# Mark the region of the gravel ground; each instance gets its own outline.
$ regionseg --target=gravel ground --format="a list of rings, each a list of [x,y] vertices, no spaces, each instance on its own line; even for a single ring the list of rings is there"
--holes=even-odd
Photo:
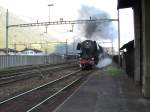
[[[52,71],[46,74],[45,74],[41,77],[34,77],[30,79],[19,81],[8,85],[3,87],[0,87],[0,101],[1,101],[8,98],[16,95],[23,92],[24,91],[26,91],[39,86],[43,84],[58,78],[58,77],[63,76],[63,75],[71,72],[76,69],[78,68],[76,67],[72,68],[70,68],[66,70],[66,69],[56,71]]]
[[[0,110],[4,112],[24,112],[31,108],[48,97],[53,94],[54,94],[54,92],[58,91],[57,89],[59,88],[59,90],[61,89],[65,86],[69,84],[76,79],[78,78],[76,77],[80,77],[86,74],[87,76],[87,71],[83,71],[78,73],[72,76],[67,78],[68,79],[65,79],[58,83],[56,83],[52,85],[48,85],[42,88],[30,93],[31,94],[27,94],[21,97],[19,97],[14,100],[8,102],[0,106]],[[76,84],[78,84],[77,82]],[[60,100],[59,98],[58,100]]]

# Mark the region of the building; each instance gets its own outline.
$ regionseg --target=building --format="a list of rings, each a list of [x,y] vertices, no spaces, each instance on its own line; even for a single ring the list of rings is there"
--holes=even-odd
[[[118,0],[118,10],[120,9],[127,8],[131,8],[133,9],[134,21],[134,30],[135,34],[134,43],[134,79],[136,82],[142,82],[142,93],[145,97],[149,97],[150,99],[150,43],[149,45],[150,41],[150,12],[149,14],[150,8],[150,0]]]
[[[15,55],[19,52],[17,50],[8,48],[8,55]],[[7,49],[5,48],[1,48],[0,51],[0,55],[6,55],[7,53]]]
[[[45,53],[40,50],[36,49],[25,48],[24,50],[20,51],[19,55],[45,55]]]
[[[120,49],[122,52],[121,58],[122,56],[121,61],[122,62],[121,65],[124,69],[125,67],[126,73],[127,71],[128,76],[134,79],[134,67],[135,69],[134,60],[134,40],[130,41],[122,46]]]

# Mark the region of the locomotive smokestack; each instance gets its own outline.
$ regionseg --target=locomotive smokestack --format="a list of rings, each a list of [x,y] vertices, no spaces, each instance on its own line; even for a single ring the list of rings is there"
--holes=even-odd
[[[111,40],[116,37],[116,33],[117,34],[113,25],[112,22],[104,22],[98,23],[90,22],[92,23],[87,23],[84,25],[79,25],[79,30],[81,31],[81,35],[82,35],[88,39],[100,40],[102,39],[104,40],[109,39]],[[105,12],[94,7],[87,6],[83,5],[79,11],[80,19],[88,19],[92,20],[97,19],[110,19],[110,18],[109,14]]]

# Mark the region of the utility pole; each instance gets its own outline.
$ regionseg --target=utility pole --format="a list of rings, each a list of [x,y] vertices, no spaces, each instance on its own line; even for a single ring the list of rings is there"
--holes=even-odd
[[[8,10],[7,8],[6,17],[6,55],[8,55],[8,21],[9,15]]]
[[[120,22],[119,17],[120,19],[119,14],[119,8],[117,12],[118,12],[118,61],[119,65],[121,65],[120,54]]]
[[[68,54],[68,50],[67,39],[66,40],[66,58]]]
[[[55,5],[51,4],[48,4],[49,10],[49,23],[50,21],[50,7]]]
[[[46,55],[48,55],[48,41],[46,41],[45,52]]]
[[[74,53],[75,51],[75,38],[73,36],[73,54],[76,54]]]
[[[113,52],[113,38],[112,41],[112,57],[114,53]]]
[[[15,39],[16,41],[16,35],[14,35],[14,49],[16,50],[17,49]]]
[[[28,43],[28,49],[31,49],[31,43]]]
[[[49,13],[48,20],[50,24],[50,7],[55,5],[51,4],[48,4],[49,9]],[[48,33],[47,32],[48,25],[45,26],[46,30],[44,33]]]
[[[18,44],[14,43],[14,49],[17,50],[17,45]]]

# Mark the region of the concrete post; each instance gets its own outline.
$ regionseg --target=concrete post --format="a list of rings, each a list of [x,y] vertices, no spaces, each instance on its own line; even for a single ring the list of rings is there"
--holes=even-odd
[[[120,53],[120,19],[119,8],[118,11],[118,60],[119,66],[121,66]]]
[[[6,17],[6,55],[8,55],[8,21],[9,15],[8,10],[7,8]]]
[[[140,82],[142,81],[142,77],[141,79],[142,75],[142,52],[141,47],[142,49],[141,45],[142,47],[142,30],[141,25],[142,25],[141,21],[142,23],[141,16],[142,14],[141,13],[142,9],[141,11],[141,2],[142,1],[138,0],[133,8],[134,12],[134,24],[135,34],[134,49],[135,52],[133,53],[135,53],[134,56],[135,63],[134,64],[135,71],[134,72],[134,77],[135,81]]]
[[[142,91],[144,96],[146,97],[150,97],[150,29],[149,31],[150,27],[150,11],[149,13],[150,9],[150,0],[141,0],[142,2],[142,23],[143,27],[142,25],[143,33],[143,86]]]
[[[67,46],[68,43],[66,38],[66,58],[68,54],[68,44]]]

